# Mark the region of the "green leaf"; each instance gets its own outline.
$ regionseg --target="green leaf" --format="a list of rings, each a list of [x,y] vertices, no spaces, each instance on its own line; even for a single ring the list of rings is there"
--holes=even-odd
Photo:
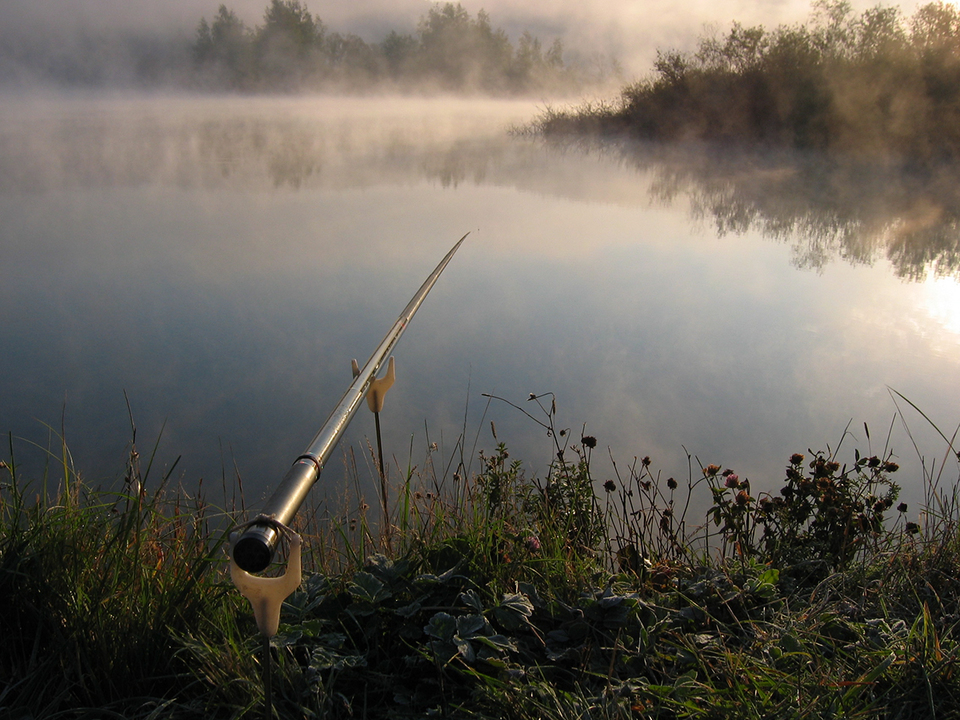
[[[391,597],[392,593],[386,587],[383,582],[373,575],[369,573],[360,571],[355,574],[352,582],[349,587],[349,591],[356,599],[366,601],[375,605],[380,603]]]
[[[421,610],[422,606],[421,601],[416,601],[407,605],[406,605],[395,610],[396,614],[404,618],[409,619],[416,615]]]
[[[456,621],[457,634],[462,638],[469,638],[480,633],[486,629],[486,619],[481,615],[467,615],[458,617]]]
[[[775,568],[771,568],[763,572],[757,579],[758,584],[775,584],[779,581],[780,570]]]
[[[433,616],[424,628],[424,632],[428,635],[435,638],[446,641],[451,641],[457,630],[457,620],[447,613],[443,612],[438,612]]]
[[[517,648],[514,642],[507,637],[501,634],[486,636],[475,636],[473,640],[499,652],[516,651]]]
[[[515,630],[528,624],[534,609],[533,604],[524,594],[505,594],[501,603],[494,611],[494,615],[501,626],[508,630]]]
[[[460,599],[465,605],[478,612],[483,612],[483,604],[475,590],[470,589],[460,594]]]

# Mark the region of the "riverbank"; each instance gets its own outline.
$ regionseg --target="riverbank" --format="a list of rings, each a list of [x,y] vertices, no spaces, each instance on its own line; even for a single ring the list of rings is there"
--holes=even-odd
[[[952,4],[932,3],[920,7],[908,18],[896,7],[872,7],[857,16],[847,2],[816,3],[809,23],[765,29],[733,23],[727,34],[702,36],[695,51],[659,50],[652,76],[624,87],[617,99],[566,109],[547,109],[530,127],[544,136],[601,135],[670,142],[695,141],[742,148],[787,148],[818,151],[849,158],[878,160],[916,169],[956,162],[960,155],[960,125],[955,121],[960,111],[960,12]]]
[[[411,473],[396,484],[388,530],[378,530],[377,500],[346,496],[340,509],[305,510],[301,516],[307,568],[303,584],[284,606],[279,633],[273,641],[273,704],[281,717],[648,718],[857,716],[946,718],[960,711],[958,624],[960,542],[956,452],[945,450],[945,466],[926,477],[926,508],[907,507],[898,500],[897,463],[887,454],[796,453],[785,458],[784,487],[774,494],[754,492],[749,480],[718,466],[694,467],[685,478],[663,477],[649,458],[640,458],[599,487],[590,473],[597,440],[556,427],[544,405],[557,459],[539,475],[511,457],[505,444],[481,455],[482,469],[470,477],[458,474],[456,456]],[[0,470],[0,597],[7,611],[0,661],[2,715],[80,718],[93,712],[127,717],[240,717],[258,712],[263,700],[260,643],[249,607],[227,580],[224,529],[240,508],[217,508],[166,483],[132,444],[120,491],[89,488],[71,465],[66,447],[41,479],[20,477],[13,445]],[[706,519],[687,511],[697,493],[711,498]]]

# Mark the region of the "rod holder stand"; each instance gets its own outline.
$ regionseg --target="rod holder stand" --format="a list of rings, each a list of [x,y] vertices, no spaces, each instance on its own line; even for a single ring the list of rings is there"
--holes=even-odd
[[[393,385],[396,379],[395,362],[395,358],[391,356],[388,362],[388,366],[386,374],[381,378],[374,378],[370,384],[366,397],[369,410],[374,413],[378,413],[382,411],[386,393]],[[352,362],[352,370],[354,379],[359,376],[360,369],[355,358]]]
[[[257,626],[261,634],[266,638],[271,638],[277,634],[282,603],[288,597],[298,588],[302,580],[301,549],[302,540],[299,535],[291,530],[285,528],[290,544],[290,550],[284,574],[278,577],[262,577],[251,574],[242,569],[232,556],[230,563],[231,578],[241,594],[249,600],[252,606]]]

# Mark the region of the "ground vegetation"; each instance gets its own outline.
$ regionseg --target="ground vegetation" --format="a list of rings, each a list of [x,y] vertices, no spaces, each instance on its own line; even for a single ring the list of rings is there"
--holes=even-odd
[[[466,475],[461,441],[450,457],[431,445],[418,465],[411,461],[382,519],[359,496],[335,509],[310,509],[300,517],[308,570],[301,587],[284,604],[279,631],[265,656],[249,607],[226,580],[225,533],[244,513],[215,511],[193,493],[171,488],[169,474],[156,480],[132,444],[119,490],[95,491],[77,475],[64,445],[53,448],[47,472],[32,485],[20,474],[15,441],[0,468],[0,595],[4,608],[4,641],[0,646],[0,715],[7,717],[231,718],[264,715],[264,668],[271,667],[270,704],[277,717],[618,718],[870,717],[885,718],[954,717],[960,714],[960,615],[960,508],[958,504],[956,435],[946,436],[940,462],[924,462],[925,507],[910,508],[898,498],[898,465],[890,447],[857,449],[797,452],[786,458],[782,487],[767,493],[731,469],[691,459],[685,475],[663,477],[650,458],[640,456],[603,479],[592,474],[598,439],[559,425],[552,396],[531,396],[525,412],[543,427],[554,458],[542,475],[529,473],[500,440],[479,456],[480,470]],[[692,518],[691,497],[707,496],[706,518]]]

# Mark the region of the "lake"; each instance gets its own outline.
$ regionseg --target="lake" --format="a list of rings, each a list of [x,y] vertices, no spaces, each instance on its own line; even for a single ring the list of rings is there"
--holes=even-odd
[[[0,106],[0,312],[4,342],[0,429],[11,434],[26,473],[36,474],[62,431],[77,468],[93,483],[121,478],[131,436],[128,400],[144,465],[156,442],[153,482],[167,471],[187,488],[234,488],[239,475],[248,506],[256,507],[306,446],[350,382],[350,359],[366,360],[424,278],[462,234],[471,233],[396,347],[397,379],[382,413],[384,448],[396,480],[409,465],[451,473],[461,452],[475,472],[477,452],[495,447],[491,426],[530,473],[543,477],[555,452],[544,430],[509,402],[546,421],[531,393],[548,409],[555,395],[557,428],[596,436],[595,477],[601,483],[645,455],[663,476],[698,476],[697,462],[732,468],[759,489],[777,490],[790,454],[841,446],[841,458],[893,449],[908,502],[921,498],[921,455],[939,468],[946,446],[898,391],[950,435],[960,420],[960,299],[957,183],[946,176],[904,179],[869,168],[840,167],[810,158],[756,157],[683,149],[550,144],[508,133],[537,114],[537,102],[381,98],[10,96]],[[363,407],[340,447],[353,450],[362,478],[370,478],[373,418]],[[338,496],[347,483],[339,458],[324,472],[314,497]]]

